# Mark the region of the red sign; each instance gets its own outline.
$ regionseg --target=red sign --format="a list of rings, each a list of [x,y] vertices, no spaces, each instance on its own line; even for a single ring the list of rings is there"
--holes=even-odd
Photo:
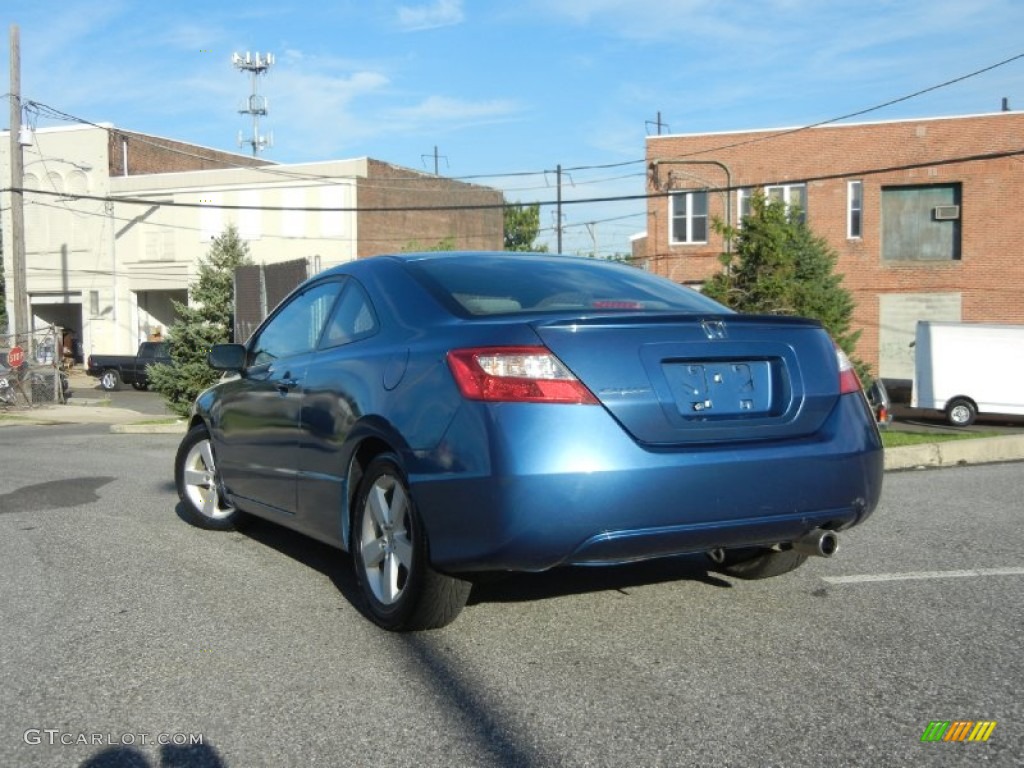
[[[13,346],[8,353],[8,366],[12,368],[19,368],[24,362],[24,350],[19,346]]]

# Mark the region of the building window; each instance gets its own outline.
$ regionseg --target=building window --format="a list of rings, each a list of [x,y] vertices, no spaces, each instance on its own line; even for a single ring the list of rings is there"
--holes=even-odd
[[[283,236],[300,238],[306,235],[305,225],[306,221],[305,214],[301,209],[307,205],[305,189],[283,189],[282,196],[281,227]]]
[[[959,184],[904,186],[883,188],[881,196],[882,226],[882,257],[884,261],[948,261],[961,259],[961,188]]]
[[[862,236],[862,211],[863,207],[862,196],[863,193],[861,181],[850,181],[848,184],[848,239],[860,239]]]
[[[736,226],[742,226],[743,219],[751,214],[752,210],[751,200],[755,191],[750,188],[739,188],[736,193],[736,198],[737,202],[736,209],[737,213],[736,218]]]
[[[95,290],[91,290],[88,294],[89,298],[89,312],[91,317],[96,317],[100,315],[100,308],[99,291]]]
[[[805,224],[807,216],[807,197],[805,184],[786,184],[784,185],[774,185],[765,187],[765,196],[769,202],[780,201],[784,203],[788,211],[796,214],[797,221]]]
[[[320,224],[320,236],[324,238],[340,238],[345,234],[346,214],[340,209],[346,207],[346,199],[347,189],[342,186],[328,186],[320,189],[320,205],[321,209]]]
[[[260,190],[244,190],[239,192],[238,202],[243,208],[238,211],[238,234],[241,239],[251,241],[260,239],[262,234],[262,212],[260,208],[262,202]]]
[[[141,260],[150,261],[174,261],[174,244],[175,230],[159,230],[151,228],[144,233],[144,249]]]
[[[675,193],[671,195],[672,220],[671,237],[672,244],[683,244],[706,243],[707,239],[708,215],[707,192],[695,192]]]
[[[224,225],[222,203],[223,205],[223,193],[213,193],[207,192],[199,196],[198,200],[200,204],[199,213],[199,234],[200,242],[207,243],[223,234]]]

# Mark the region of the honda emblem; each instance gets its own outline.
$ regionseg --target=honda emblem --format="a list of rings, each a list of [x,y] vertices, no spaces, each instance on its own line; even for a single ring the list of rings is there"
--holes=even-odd
[[[725,322],[721,321],[713,321],[703,320],[701,325],[707,338],[711,340],[721,339],[725,339],[727,335]]]

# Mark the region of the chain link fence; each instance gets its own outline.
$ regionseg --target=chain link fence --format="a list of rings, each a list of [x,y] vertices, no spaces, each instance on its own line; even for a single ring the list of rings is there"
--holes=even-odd
[[[7,409],[28,408],[65,402],[68,394],[68,378],[62,369],[65,361],[63,330],[55,325],[28,333],[0,335],[0,408]]]

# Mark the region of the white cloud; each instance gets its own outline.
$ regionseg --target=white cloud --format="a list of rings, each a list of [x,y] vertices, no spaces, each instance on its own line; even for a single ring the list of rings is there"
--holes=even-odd
[[[341,76],[313,65],[278,71],[271,89],[268,84],[267,92],[273,94],[272,108],[266,124],[274,130],[279,156],[288,155],[294,160],[319,159],[347,156],[350,152],[345,149],[379,133],[379,127],[374,120],[357,115],[353,105],[359,99],[379,94],[389,86],[391,80],[383,73],[371,71],[357,71]],[[294,62],[305,65],[306,59]]]
[[[400,27],[407,31],[418,31],[459,24],[465,19],[462,7],[462,0],[437,0],[434,4],[418,6],[398,6],[398,22]]]
[[[397,108],[391,111],[392,116],[397,119],[415,123],[452,123],[502,120],[512,117],[520,111],[520,107],[512,100],[498,99],[476,102],[450,98],[441,96],[430,96],[414,106]]]

